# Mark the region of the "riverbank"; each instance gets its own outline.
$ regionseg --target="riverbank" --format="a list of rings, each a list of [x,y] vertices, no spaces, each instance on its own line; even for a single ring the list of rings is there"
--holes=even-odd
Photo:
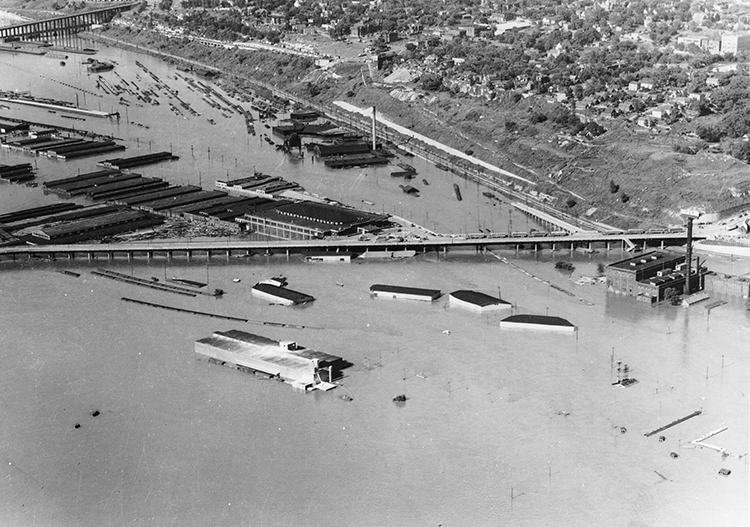
[[[0,524],[18,526],[98,527],[102,525],[166,525],[242,527],[252,520],[267,527],[462,525],[535,527],[548,524],[635,526],[746,525],[748,487],[746,458],[748,418],[746,394],[750,333],[744,306],[732,303],[713,309],[648,306],[606,293],[602,284],[577,285],[578,276],[596,276],[598,264],[625,255],[499,251],[519,268],[474,252],[427,253],[396,261],[366,260],[334,265],[306,263],[300,255],[198,258],[191,261],[156,256],[149,260],[18,262],[2,268],[0,316],[2,424],[0,439]],[[139,61],[202,114],[174,116],[162,92],[160,106],[131,104],[127,120],[90,119],[91,130],[118,135],[134,150],[175,151],[181,160],[147,169],[173,183],[213,185],[215,180],[259,171],[278,174],[344,203],[359,204],[450,229],[530,230],[535,225],[504,201],[484,197],[481,188],[414,157],[409,161],[428,182],[418,199],[404,194],[385,168],[334,171],[308,160],[294,160],[247,133],[241,115],[224,118],[188,86],[174,66],[114,48],[101,48],[99,57],[116,62],[122,80],[150,88]],[[233,328],[339,355],[353,364],[335,392],[304,394],[199,359],[194,341]],[[450,291],[477,290],[515,304],[515,313],[565,317],[580,328],[576,337],[499,332],[499,314],[479,315],[449,306]],[[76,60],[42,79],[2,63],[20,88],[32,83],[41,96],[75,94],[52,80],[94,91],[95,80],[82,73]],[[99,267],[144,280],[177,277],[225,291],[223,297],[173,295],[90,274]],[[252,284],[276,275],[318,300],[302,308],[283,307],[252,297]],[[445,294],[433,303],[390,301],[369,297],[372,283],[438,289]],[[34,208],[57,198],[39,188],[4,185],[0,209]],[[40,182],[92,170],[93,162],[54,163],[39,158]],[[730,457],[688,443],[723,424],[729,427],[711,442],[729,450]],[[701,408],[701,415],[666,431],[664,441],[642,435]],[[617,361],[627,362],[637,385],[615,385]],[[576,265],[575,276],[554,268],[561,255]],[[2,149],[0,163],[11,164],[23,155]],[[25,108],[20,113],[55,119],[44,110]],[[93,103],[117,104],[117,96],[105,95]],[[463,201],[455,200],[453,183],[460,185]],[[398,394],[406,394],[405,404],[393,404]]]

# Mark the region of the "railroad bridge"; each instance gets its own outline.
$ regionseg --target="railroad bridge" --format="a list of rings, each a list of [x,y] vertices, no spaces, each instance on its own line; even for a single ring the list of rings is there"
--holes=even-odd
[[[135,7],[138,3],[129,2],[125,3],[119,3],[106,8],[98,9],[36,21],[26,22],[9,26],[0,27],[0,39],[5,41],[14,40],[33,40],[45,37],[49,38],[74,35],[81,31],[90,29],[92,25],[107,23],[117,14]]]

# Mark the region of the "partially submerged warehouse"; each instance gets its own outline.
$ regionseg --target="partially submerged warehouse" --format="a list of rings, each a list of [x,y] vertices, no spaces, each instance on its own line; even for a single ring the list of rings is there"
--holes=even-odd
[[[293,341],[279,341],[238,330],[232,330],[223,332],[214,332],[211,336],[195,341],[195,352],[208,357],[211,362],[254,373],[259,373],[288,383],[297,389],[306,390],[318,389],[326,391],[336,386],[332,381],[338,376],[341,369],[347,364],[341,357],[302,347]]]

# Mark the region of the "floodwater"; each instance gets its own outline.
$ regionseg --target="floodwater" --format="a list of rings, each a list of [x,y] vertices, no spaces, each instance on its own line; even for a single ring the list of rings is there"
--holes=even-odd
[[[498,251],[524,269],[590,302],[581,302],[519,272],[488,253],[424,253],[410,260],[337,264],[304,264],[299,256],[184,260],[4,263],[0,272],[0,345],[4,366],[0,374],[0,524],[19,526],[179,525],[184,526],[452,525],[731,526],[748,524],[748,483],[748,447],[748,357],[750,325],[744,305],[736,300],[707,313],[702,307],[647,307],[606,293],[601,285],[579,286],[553,267],[555,257],[574,262],[574,277],[595,275],[597,263],[620,259],[622,254],[520,254]],[[478,192],[465,192],[461,204],[451,196],[452,176],[413,161],[431,184],[419,198],[405,200],[385,169],[330,171],[307,160],[295,163],[246,134],[240,117],[223,118],[195,102],[203,117],[179,120],[164,107],[128,107],[129,120],[152,126],[148,129],[122,123],[111,133],[126,140],[130,155],[173,148],[181,160],[141,170],[177,182],[211,185],[214,180],[258,170],[286,175],[312,190],[352,204],[365,199],[388,212],[437,223],[437,229],[456,232],[508,217],[507,205],[494,206]],[[332,392],[302,394],[287,386],[207,363],[192,351],[195,340],[233,327],[339,355],[354,364]],[[34,95],[74,100],[74,92],[50,85],[56,80],[96,91],[74,56],[62,68],[49,58],[1,56],[2,89],[31,89]],[[498,295],[515,304],[514,312],[563,316],[579,327],[575,335],[499,331],[500,315],[478,315],[448,306],[447,292],[467,288]],[[110,281],[89,273],[100,266],[146,278],[178,275],[226,290],[224,298],[186,298]],[[290,287],[318,298],[310,305],[296,309],[270,305],[251,296],[250,287],[259,279],[279,274],[289,277]],[[375,282],[441,289],[447,295],[432,304],[370,298],[368,288]],[[103,49],[99,56],[116,60],[122,78],[146,77],[133,62],[138,60],[163,79],[175,75],[170,65],[114,49]],[[35,188],[4,184],[0,186],[1,212],[57,201]],[[95,170],[92,159],[61,163],[38,159],[40,181]],[[122,297],[250,319],[243,324],[172,312],[123,302]],[[612,386],[618,362],[628,365],[639,383],[627,388]],[[724,272],[750,273],[747,262],[714,258],[708,264]],[[723,426],[729,428],[705,441],[728,450],[729,457],[688,442]],[[67,125],[55,115],[13,106],[12,114]],[[645,433],[698,410],[702,414],[650,438]],[[118,124],[89,117],[84,127],[99,131]],[[1,149],[0,164],[33,160]],[[262,321],[304,325],[306,329],[263,326]],[[409,397],[402,407],[391,402],[398,393]],[[62,268],[82,273],[78,278],[55,272]],[[717,474],[721,467],[733,471],[728,478]]]

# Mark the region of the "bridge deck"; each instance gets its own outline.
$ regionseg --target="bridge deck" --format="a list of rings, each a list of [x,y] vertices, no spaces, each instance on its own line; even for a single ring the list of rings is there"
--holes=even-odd
[[[583,235],[579,234],[555,237],[541,236],[469,239],[462,237],[437,237],[425,240],[384,241],[349,239],[297,240],[255,241],[227,238],[220,238],[208,240],[153,240],[141,242],[130,242],[110,244],[94,244],[34,245],[0,247],[0,255],[37,255],[57,253],[106,253],[192,251],[260,251],[345,250],[392,250],[403,248],[431,250],[445,248],[474,248],[478,247],[526,244],[563,244],[568,243],[579,244],[601,242],[622,242],[626,240],[651,243],[668,242],[676,243],[686,239],[686,233],[663,233],[665,234],[611,235]]]

